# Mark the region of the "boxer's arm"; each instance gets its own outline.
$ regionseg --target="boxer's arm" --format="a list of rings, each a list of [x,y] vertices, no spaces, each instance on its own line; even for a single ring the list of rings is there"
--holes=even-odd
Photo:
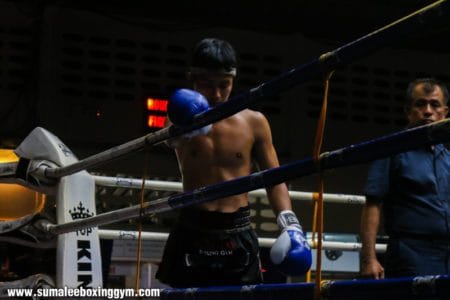
[[[255,137],[254,152],[255,160],[261,170],[278,167],[279,163],[276,151],[273,145],[271,131],[269,124],[265,116],[258,112],[256,112],[252,126],[255,130]],[[269,201],[275,214],[278,215],[281,211],[288,210],[292,210],[291,202],[286,184],[282,183],[274,186],[268,187],[266,189]]]
[[[291,202],[286,184],[284,183],[267,188],[268,197],[271,204],[272,208],[277,216],[277,223],[281,230],[281,235],[277,238],[270,251],[270,257],[273,263],[279,268],[281,272],[290,276],[303,276],[310,268],[312,260],[311,252],[302,229],[301,225],[292,209]],[[272,137],[270,127],[266,118],[261,113],[255,113],[255,119],[258,124],[252,124],[255,129],[255,140],[254,151],[258,165],[262,169],[278,167],[279,163],[276,152],[272,142]]]
[[[180,137],[171,138],[164,141],[165,144],[169,147],[173,149],[175,149],[179,147],[184,141],[188,140],[188,138],[184,136],[178,136]],[[165,127],[168,127],[172,125],[172,123],[169,118],[170,117],[166,117],[165,122]]]

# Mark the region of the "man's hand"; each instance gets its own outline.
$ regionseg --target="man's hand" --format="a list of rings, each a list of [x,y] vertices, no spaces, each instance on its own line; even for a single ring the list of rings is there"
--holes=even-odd
[[[374,202],[370,197],[367,197],[366,203],[362,209],[360,234],[362,243],[361,256],[361,276],[374,279],[384,279],[384,270],[376,257],[376,249],[375,251],[377,233],[380,221],[381,211],[381,206],[378,202]]]
[[[384,269],[376,258],[371,258],[373,259],[362,259],[361,272],[361,276],[365,278],[378,279],[384,279]]]

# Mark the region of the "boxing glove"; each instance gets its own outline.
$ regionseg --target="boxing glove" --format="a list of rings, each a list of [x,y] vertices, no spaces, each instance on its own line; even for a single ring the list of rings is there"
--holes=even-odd
[[[310,269],[312,261],[311,251],[296,215],[291,210],[286,210],[281,212],[280,212],[277,218],[277,222],[282,230],[281,234],[277,239],[271,248],[270,255],[271,260],[279,269],[283,273],[288,276],[303,276]]]
[[[168,109],[168,116],[170,120],[174,125],[179,126],[185,126],[190,124],[193,120],[194,116],[205,111],[209,110],[209,104],[206,98],[201,94],[193,90],[185,89],[178,89],[170,97],[167,109]],[[211,128],[211,124],[204,127],[185,134],[184,137],[191,137],[199,135],[204,135],[208,133]]]

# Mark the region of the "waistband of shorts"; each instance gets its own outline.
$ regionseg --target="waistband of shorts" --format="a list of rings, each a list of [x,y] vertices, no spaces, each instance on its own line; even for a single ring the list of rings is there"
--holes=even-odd
[[[398,239],[402,239],[402,238],[418,240],[422,241],[437,242],[443,242],[450,243],[450,235],[432,234],[423,233],[405,232],[397,232],[393,233],[390,233],[389,236],[391,238]]]
[[[209,211],[191,207],[185,208],[181,210],[179,218],[179,223],[184,226],[186,226],[204,231],[237,231],[251,229],[250,214],[250,206],[240,207],[237,211],[231,213],[225,212]]]

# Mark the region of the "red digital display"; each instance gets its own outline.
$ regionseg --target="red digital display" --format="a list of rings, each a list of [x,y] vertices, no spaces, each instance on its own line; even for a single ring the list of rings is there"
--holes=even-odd
[[[167,113],[167,109],[168,101],[167,99],[162,99],[158,98],[148,97],[146,103],[146,108],[147,114],[146,112],[147,119],[146,123],[148,128],[155,129],[159,129],[164,127]]]
[[[147,101],[147,110],[152,111],[156,111],[167,112],[167,108],[168,100],[162,99],[152,98],[148,98]]]
[[[165,116],[161,116],[149,115],[148,117],[148,121],[147,123],[148,127],[153,128],[163,128],[165,124],[165,120],[166,118]]]

